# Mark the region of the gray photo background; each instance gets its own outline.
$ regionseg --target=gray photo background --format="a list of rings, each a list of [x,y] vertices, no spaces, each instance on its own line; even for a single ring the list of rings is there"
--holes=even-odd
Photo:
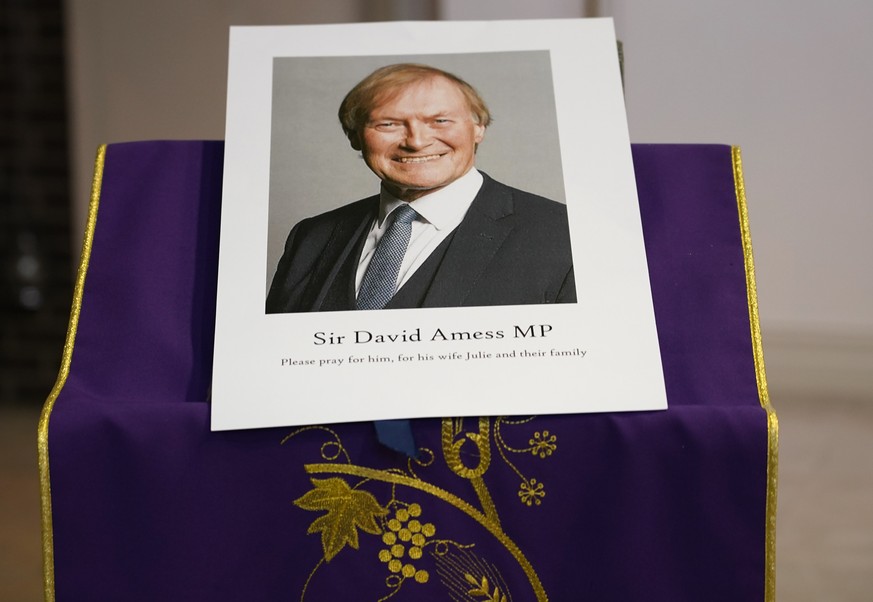
[[[550,58],[548,50],[483,53],[336,57],[274,58],[266,286],[268,290],[289,231],[300,220],[378,193],[380,181],[367,167],[358,151],[352,149],[339,124],[337,110],[345,94],[370,72],[384,65],[403,62],[424,63],[450,72],[464,79],[479,91],[491,111],[492,121],[478,149],[476,167],[503,183],[562,202],[565,197]]]

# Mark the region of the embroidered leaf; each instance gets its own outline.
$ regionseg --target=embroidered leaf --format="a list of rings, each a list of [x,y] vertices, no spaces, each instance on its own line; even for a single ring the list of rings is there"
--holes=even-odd
[[[320,531],[325,560],[328,562],[348,544],[354,549],[358,549],[358,528],[370,534],[380,534],[381,530],[375,519],[388,513],[387,509],[381,507],[375,497],[366,491],[354,490],[341,478],[334,477],[326,479],[311,479],[314,488],[298,499],[294,501],[295,505],[303,509],[313,511],[326,511],[327,513],[315,519],[307,530],[309,535]]]
[[[474,587],[466,592],[471,596],[483,598],[483,602],[507,602],[506,596],[502,594],[497,586],[494,587],[493,593],[489,593],[489,583],[487,577],[483,575],[479,581],[472,574],[465,573],[464,577],[467,582]]]

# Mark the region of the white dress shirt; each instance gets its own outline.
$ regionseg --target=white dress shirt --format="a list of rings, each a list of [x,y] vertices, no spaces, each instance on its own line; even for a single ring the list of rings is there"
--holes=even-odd
[[[419,215],[412,224],[410,241],[398,274],[397,290],[402,286],[461,222],[483,183],[483,177],[474,167],[464,175],[445,187],[408,203]],[[355,291],[359,291],[363,276],[372,258],[379,241],[386,231],[390,222],[387,218],[392,211],[404,203],[386,191],[383,186],[381,191],[379,212],[371,227],[363,248],[357,269]]]

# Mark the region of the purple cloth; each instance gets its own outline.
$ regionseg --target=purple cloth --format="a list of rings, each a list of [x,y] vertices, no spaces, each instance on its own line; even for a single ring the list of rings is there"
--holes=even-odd
[[[69,377],[55,404],[48,426],[56,597],[60,600],[301,600],[378,600],[398,588],[391,600],[439,601],[484,600],[482,578],[514,602],[542,599],[557,601],[734,601],[764,599],[767,417],[759,402],[753,361],[743,255],[729,146],[634,145],[633,152],[669,406],[666,412],[548,416],[517,424],[489,420],[490,466],[478,484],[453,472],[444,459],[441,420],[413,420],[416,442],[436,452],[432,465],[412,467],[376,442],[371,423],[332,425],[332,433],[314,428],[283,442],[293,427],[210,433],[207,394],[211,375],[223,145],[219,142],[148,142],[109,145],[94,239]],[[314,521],[324,516],[340,533],[325,545]],[[461,447],[460,462],[471,468],[480,460],[470,439]],[[500,523],[477,520],[489,506],[481,494],[483,482]],[[343,472],[349,464],[377,471],[379,479]],[[393,486],[380,478],[401,472],[409,479]],[[464,420],[464,432],[478,431],[477,419]]]

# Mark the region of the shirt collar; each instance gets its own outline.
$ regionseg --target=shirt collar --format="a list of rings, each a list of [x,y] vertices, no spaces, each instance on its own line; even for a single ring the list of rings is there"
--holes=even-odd
[[[484,177],[473,167],[465,174],[453,182],[441,189],[408,203],[423,219],[439,230],[449,227],[453,228],[460,222],[482,185]],[[379,226],[383,224],[385,218],[398,206],[404,203],[386,191],[383,186],[380,193]]]

